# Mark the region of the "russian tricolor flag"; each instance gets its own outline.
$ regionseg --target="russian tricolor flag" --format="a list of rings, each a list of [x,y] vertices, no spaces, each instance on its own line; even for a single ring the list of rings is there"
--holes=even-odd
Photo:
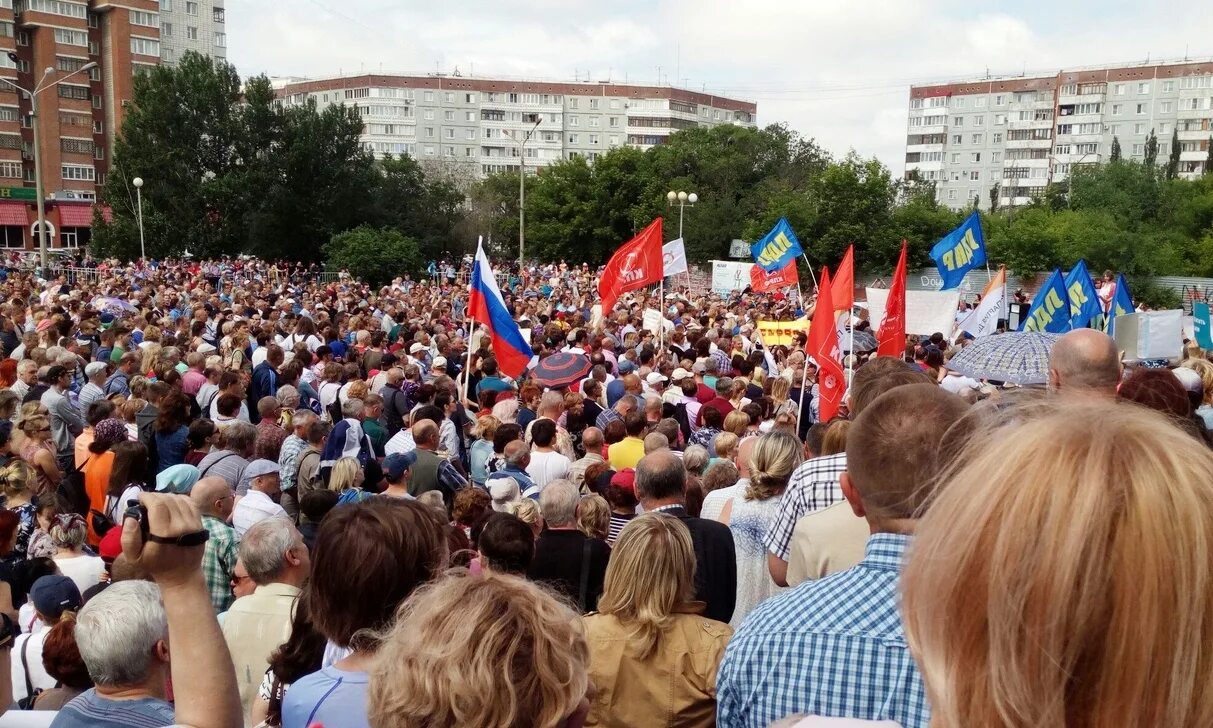
[[[494,355],[502,372],[516,380],[525,372],[534,355],[529,343],[523,337],[518,326],[507,310],[481,241],[479,241],[471,276],[469,304],[469,316],[472,320],[485,324],[488,328]]]

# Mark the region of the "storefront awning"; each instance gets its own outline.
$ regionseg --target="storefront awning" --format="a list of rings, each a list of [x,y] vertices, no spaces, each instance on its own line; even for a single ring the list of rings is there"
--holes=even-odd
[[[28,208],[24,203],[14,202],[0,201],[0,226],[19,226],[24,227],[30,223],[29,219]]]
[[[58,207],[60,219],[60,227],[91,227],[93,215],[92,214],[92,205],[62,205]]]

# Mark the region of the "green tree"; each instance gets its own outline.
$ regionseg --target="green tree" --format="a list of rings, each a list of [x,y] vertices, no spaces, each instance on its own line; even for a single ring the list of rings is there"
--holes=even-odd
[[[1180,144],[1178,136],[1178,126],[1173,131],[1169,158],[1165,173],[1166,179],[1171,180],[1175,179],[1178,174],[1180,162]]]
[[[1145,142],[1145,152],[1144,159],[1147,170],[1153,175],[1157,172],[1157,158],[1159,150],[1159,146],[1155,130],[1152,128]]]
[[[406,274],[420,275],[423,270],[420,248],[416,240],[406,237],[394,228],[375,228],[361,226],[335,235],[323,248],[329,268],[348,270],[353,275],[364,279],[375,285],[381,285]]]
[[[996,181],[989,191],[989,196],[990,204],[989,209],[990,213],[997,213],[999,208],[1000,194],[1000,183]]]
[[[376,225],[393,227],[406,236],[419,241],[422,256],[426,259],[438,259],[453,252],[463,252],[464,249],[454,232],[461,218],[465,197],[452,180],[427,176],[419,163],[408,155],[395,156],[389,155],[377,163],[376,167],[380,176],[373,195],[371,216]]]
[[[1212,135],[1207,143],[1207,154],[1203,171],[1203,175],[1208,176],[1213,174],[1213,137]]]
[[[1122,151],[1118,136],[1114,136],[1111,148],[1109,160],[1111,162],[1119,162],[1122,158]]]

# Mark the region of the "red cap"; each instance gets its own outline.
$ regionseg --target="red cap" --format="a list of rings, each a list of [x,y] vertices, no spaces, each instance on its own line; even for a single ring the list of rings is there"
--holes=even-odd
[[[635,470],[632,468],[626,468],[617,472],[611,477],[610,484],[619,487],[632,493],[635,493]]]
[[[504,402],[512,400],[516,397],[515,393],[511,390],[507,390],[498,393],[494,401],[496,403]]]
[[[119,524],[109,530],[101,540],[98,549],[99,554],[103,559],[111,561],[115,559],[122,553],[121,538],[122,526]]]

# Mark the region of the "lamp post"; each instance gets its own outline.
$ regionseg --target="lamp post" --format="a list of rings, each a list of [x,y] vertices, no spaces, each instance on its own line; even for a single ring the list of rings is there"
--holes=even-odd
[[[520,174],[519,185],[519,258],[520,276],[524,265],[525,239],[525,146],[531,139],[541,123],[541,118],[537,116],[533,127],[527,131],[522,139],[514,139],[512,133],[510,137],[519,147]]]
[[[136,190],[137,198],[137,216],[140,236],[141,256],[141,260],[146,264],[146,258],[144,236],[144,231],[142,215],[141,190],[144,180],[140,177],[136,177],[131,181]]]
[[[40,268],[44,275],[48,265],[48,249],[45,214],[45,197],[43,189],[40,147],[40,138],[37,107],[37,97],[42,92],[55,87],[73,76],[88,71],[97,66],[96,62],[89,62],[78,69],[51,83],[46,83],[55,70],[52,66],[45,68],[42,76],[32,92],[24,88],[7,78],[0,78],[4,82],[26,95],[30,100],[31,108],[30,115],[33,133],[33,154],[35,169],[35,181],[37,201],[40,261]],[[16,61],[16,54],[11,52],[7,54],[11,60]]]
[[[677,203],[679,208],[679,238],[683,238],[683,219],[685,206],[689,205],[693,207],[698,202],[698,197],[696,193],[688,193],[684,191],[669,191],[666,196],[668,203],[671,206]]]

